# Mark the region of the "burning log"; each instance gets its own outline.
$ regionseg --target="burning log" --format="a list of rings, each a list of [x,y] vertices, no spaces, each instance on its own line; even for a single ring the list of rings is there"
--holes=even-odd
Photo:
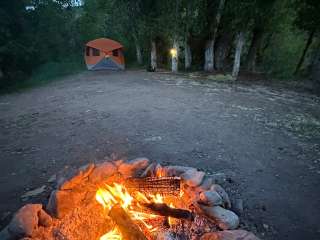
[[[164,203],[144,203],[143,205],[148,209],[157,214],[157,215],[171,217],[181,219],[185,219],[191,221],[195,220],[194,219],[194,215],[193,213],[189,211],[184,209],[172,208],[166,204]]]
[[[143,233],[139,228],[131,219],[129,216],[122,207],[118,204],[111,208],[109,215],[115,223],[117,226],[122,236],[123,240],[147,240],[147,239]]]
[[[145,193],[168,195],[178,196],[180,193],[180,181],[181,181],[180,177],[148,177],[144,178],[131,178],[126,180],[125,185],[128,190],[135,191],[139,191]]]

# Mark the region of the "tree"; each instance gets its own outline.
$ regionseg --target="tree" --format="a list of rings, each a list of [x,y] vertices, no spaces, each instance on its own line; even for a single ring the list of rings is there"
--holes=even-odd
[[[173,34],[172,32],[173,38],[173,47],[171,50],[171,66],[172,72],[178,72],[179,54],[179,49],[178,38],[180,34],[178,32],[178,19],[180,20],[179,16],[180,17],[179,13],[181,12],[179,8],[180,2],[179,0],[176,0],[174,10],[175,8],[174,15],[174,19]]]
[[[192,10],[191,6],[192,6],[193,1],[187,1],[183,4],[185,4],[185,26],[184,45],[184,52],[185,66],[185,70],[189,70],[191,68],[192,58],[192,54],[190,45],[189,40],[190,42],[190,25],[191,25],[190,21],[192,18],[192,13],[191,15]]]
[[[221,18],[223,9],[225,4],[225,0],[219,0],[219,4],[215,15],[214,21],[209,21],[209,38],[206,43],[205,50],[205,59],[204,70],[210,72],[214,71],[214,49],[215,41],[217,33]],[[208,8],[210,5],[209,3]]]
[[[0,2],[0,67],[0,71],[3,78],[8,78],[22,72],[31,72],[27,69],[30,65],[28,59],[27,54],[30,50],[27,45],[24,38],[25,34],[25,29],[27,26],[26,18],[27,13],[23,2],[19,0],[4,0]]]
[[[303,31],[307,33],[308,36],[306,40],[305,46],[302,52],[300,59],[299,58],[295,71],[296,75],[299,71],[305,59],[307,53],[313,41],[315,36],[319,33],[320,20],[319,16],[320,8],[320,2],[316,0],[296,0],[295,5],[297,13],[295,21],[296,26]]]
[[[124,11],[128,14],[121,13],[121,15],[126,15],[128,16],[127,21],[127,26],[129,26],[129,31],[127,32],[130,32],[135,45],[136,55],[137,61],[139,65],[143,65],[142,50],[141,44],[143,36],[145,33],[145,23],[143,20],[143,14],[142,9],[143,5],[143,1],[139,0],[136,1],[125,1],[126,11]],[[117,3],[119,2],[118,0]]]
[[[1,70],[5,78],[9,78],[16,81],[25,79],[40,65],[50,61],[59,61],[62,56],[68,56],[68,53],[73,53],[75,49],[79,48],[78,34],[74,29],[74,12],[71,7],[71,2],[67,0],[59,1],[44,0],[20,1],[16,0],[10,1],[1,1],[0,17],[1,19],[0,54]]]
[[[242,31],[240,31],[237,36],[236,41],[236,48],[233,67],[232,73],[232,77],[236,79],[237,79],[239,72],[240,68],[241,56],[242,50],[244,43],[244,32]]]
[[[90,40],[102,37],[112,38],[119,41],[125,46],[127,62],[135,61],[140,65],[147,60],[154,71],[158,66],[165,67],[171,66],[173,72],[178,71],[182,58],[186,70],[199,67],[211,72],[215,70],[232,71],[232,75],[236,78],[244,65],[248,71],[255,71],[256,67],[260,69],[271,73],[278,72],[293,71],[293,64],[297,74],[304,66],[313,65],[309,69],[317,69],[317,55],[319,44],[319,23],[320,2],[316,0],[196,0],[165,0],[161,1],[145,0],[85,0],[83,5],[75,4],[76,0],[2,0],[0,4],[0,78],[24,79],[31,75],[34,69],[51,62],[63,62],[67,56],[75,57],[82,62],[83,48],[85,43]],[[170,59],[170,49],[173,49],[172,54]],[[306,37],[303,44],[302,37]],[[291,62],[297,59],[296,63]]]
[[[237,79],[240,70],[242,49],[245,43],[245,34],[248,30],[248,26],[250,26],[250,22],[252,14],[252,12],[254,9],[255,4],[254,0],[240,0],[242,1],[237,1],[237,6],[235,2],[229,2],[229,11],[231,16],[233,16],[232,20],[232,25],[235,29],[237,33],[236,38],[236,43],[232,73],[233,79]]]
[[[320,42],[316,48],[313,59],[311,69],[311,76],[314,81],[318,84],[318,87],[320,87]]]
[[[261,48],[261,43],[262,45],[264,35],[271,29],[274,28],[275,23],[273,20],[276,12],[276,8],[275,6],[276,0],[265,1],[261,0],[257,0],[255,4],[254,10],[252,12],[253,16],[252,17],[252,36],[251,41],[246,59],[246,67],[248,71],[256,71],[256,65],[257,57]],[[272,25],[271,27],[271,23],[273,23]]]
[[[194,35],[200,35],[202,30],[204,33],[204,26],[201,26],[204,15],[202,9],[203,1],[199,0],[182,0],[182,6],[180,15],[181,15],[179,24],[181,27],[179,28],[183,30],[182,34],[183,36],[184,58],[185,66],[185,70],[190,70],[192,63],[193,56],[191,46],[191,42]]]
[[[149,45],[150,53],[150,66],[154,72],[154,70],[156,70],[158,63],[157,65],[158,60],[157,51],[157,38],[158,40],[160,34],[163,30],[166,23],[164,20],[163,15],[163,10],[164,4],[157,1],[155,2],[151,0],[144,0],[143,3],[143,9],[142,11],[145,24],[146,33],[144,36],[146,41],[146,45]]]

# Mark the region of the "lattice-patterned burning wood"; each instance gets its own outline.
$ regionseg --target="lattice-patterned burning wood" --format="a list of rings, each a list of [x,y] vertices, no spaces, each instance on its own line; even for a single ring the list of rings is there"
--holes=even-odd
[[[180,193],[180,184],[181,180],[180,177],[148,177],[144,178],[130,178],[126,180],[125,185],[129,192],[130,191],[139,191],[143,193],[159,194],[164,195],[169,195],[178,196]]]

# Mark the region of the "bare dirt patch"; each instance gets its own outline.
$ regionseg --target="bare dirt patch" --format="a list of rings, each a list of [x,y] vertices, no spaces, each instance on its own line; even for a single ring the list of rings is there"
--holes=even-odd
[[[207,172],[221,172],[225,174],[225,186],[234,199],[242,199],[246,210],[241,223],[242,228],[258,232],[263,239],[317,239],[319,232],[318,220],[320,216],[317,210],[320,203],[320,193],[317,187],[320,177],[319,98],[308,94],[265,86],[214,82],[177,75],[131,71],[117,73],[99,72],[86,72],[46,86],[0,97],[0,190],[0,211],[1,227],[5,226],[14,211],[27,202],[45,202],[51,189],[47,179],[66,165],[80,166],[90,161],[101,160],[106,156],[129,157],[147,156],[157,162],[192,166],[203,169]],[[21,198],[26,192],[46,185],[45,190],[37,196]]]

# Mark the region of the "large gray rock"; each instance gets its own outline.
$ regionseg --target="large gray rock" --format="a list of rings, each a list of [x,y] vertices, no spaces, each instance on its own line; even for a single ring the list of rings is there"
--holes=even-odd
[[[219,173],[213,173],[209,175],[208,176],[212,178],[214,182],[214,183],[219,184],[224,184],[222,183],[226,182],[227,177],[225,173],[217,172]]]
[[[65,190],[56,190],[51,193],[51,194],[46,208],[49,213],[57,218],[61,219],[62,218],[72,210],[73,210],[75,206],[79,205],[81,202],[85,197],[86,192]]]
[[[23,199],[27,199],[31,197],[34,197],[39,195],[45,191],[46,187],[45,185],[42,186],[33,190],[29,191],[25,193],[20,197]]]
[[[151,163],[143,172],[140,177],[144,178],[145,177],[151,177],[155,175],[156,174],[156,170],[157,164],[155,163]]]
[[[200,239],[201,240],[258,240],[260,239],[253,234],[253,233],[243,230],[224,230],[226,231],[222,231],[209,233],[204,234]]]
[[[124,160],[122,159],[115,159],[117,160],[113,160],[112,163],[118,168],[120,165],[124,163]]]
[[[19,238],[28,237],[32,237],[33,235],[34,231],[38,229],[39,218],[38,216],[39,212],[43,209],[41,204],[27,204],[18,210],[11,221],[8,226],[8,232],[14,237]]]
[[[122,163],[118,168],[118,172],[124,176],[125,177],[132,177],[137,176],[143,172],[143,170],[145,170],[149,164],[149,159],[145,158],[137,158],[130,161]]]
[[[75,170],[74,169],[70,169],[63,172],[60,175],[57,179],[58,189],[63,190],[70,190],[84,183],[95,167],[93,163],[86,165],[79,168]]]
[[[235,199],[232,204],[232,211],[233,211],[240,216],[243,214],[244,209],[243,200],[241,199]]]
[[[107,161],[96,165],[96,166],[93,170],[89,176],[89,181],[92,183],[100,183],[107,179],[109,177],[117,173],[117,168],[115,164],[111,162]]]
[[[221,186],[217,184],[213,184],[210,189],[210,190],[215,191],[220,195],[223,201],[223,204],[225,208],[230,209],[231,207],[231,202],[229,196],[226,192]]]
[[[211,207],[202,205],[201,204],[199,205],[204,214],[206,215],[216,222],[221,229],[226,230],[232,230],[237,228],[239,224],[239,217],[233,212],[229,210],[223,208],[219,206],[215,206]]]
[[[0,231],[0,239],[3,240],[12,240],[12,235],[9,233],[8,228],[9,227],[6,227]]]
[[[172,167],[171,165],[169,166],[160,167],[162,168],[157,170],[160,171],[161,171],[161,176],[165,176],[169,177],[176,176],[180,176],[188,171],[194,170],[192,171],[197,171],[197,169],[190,167],[181,166],[177,166],[173,165]]]
[[[185,200],[187,205],[191,204],[198,201],[199,199],[199,192],[195,190],[195,187],[191,187],[185,184],[183,185],[181,185],[181,189],[182,189],[184,194],[183,195],[183,196]]]
[[[48,214],[42,209],[38,212],[38,216],[39,220],[38,224],[42,226],[47,227],[51,226],[52,222],[52,217]]]
[[[205,173],[201,171],[198,171],[194,169],[190,169],[181,175],[181,179],[189,186],[194,187],[199,186],[202,182],[203,179],[205,175]]]
[[[199,202],[205,205],[212,206],[218,206],[223,204],[223,201],[221,197],[217,192],[213,191],[203,191],[205,192],[201,192],[199,196]]]
[[[201,186],[200,184],[197,188],[197,191],[201,192],[205,191],[210,190],[211,187],[214,182],[214,180],[212,178],[205,175],[203,180],[202,181]]]

